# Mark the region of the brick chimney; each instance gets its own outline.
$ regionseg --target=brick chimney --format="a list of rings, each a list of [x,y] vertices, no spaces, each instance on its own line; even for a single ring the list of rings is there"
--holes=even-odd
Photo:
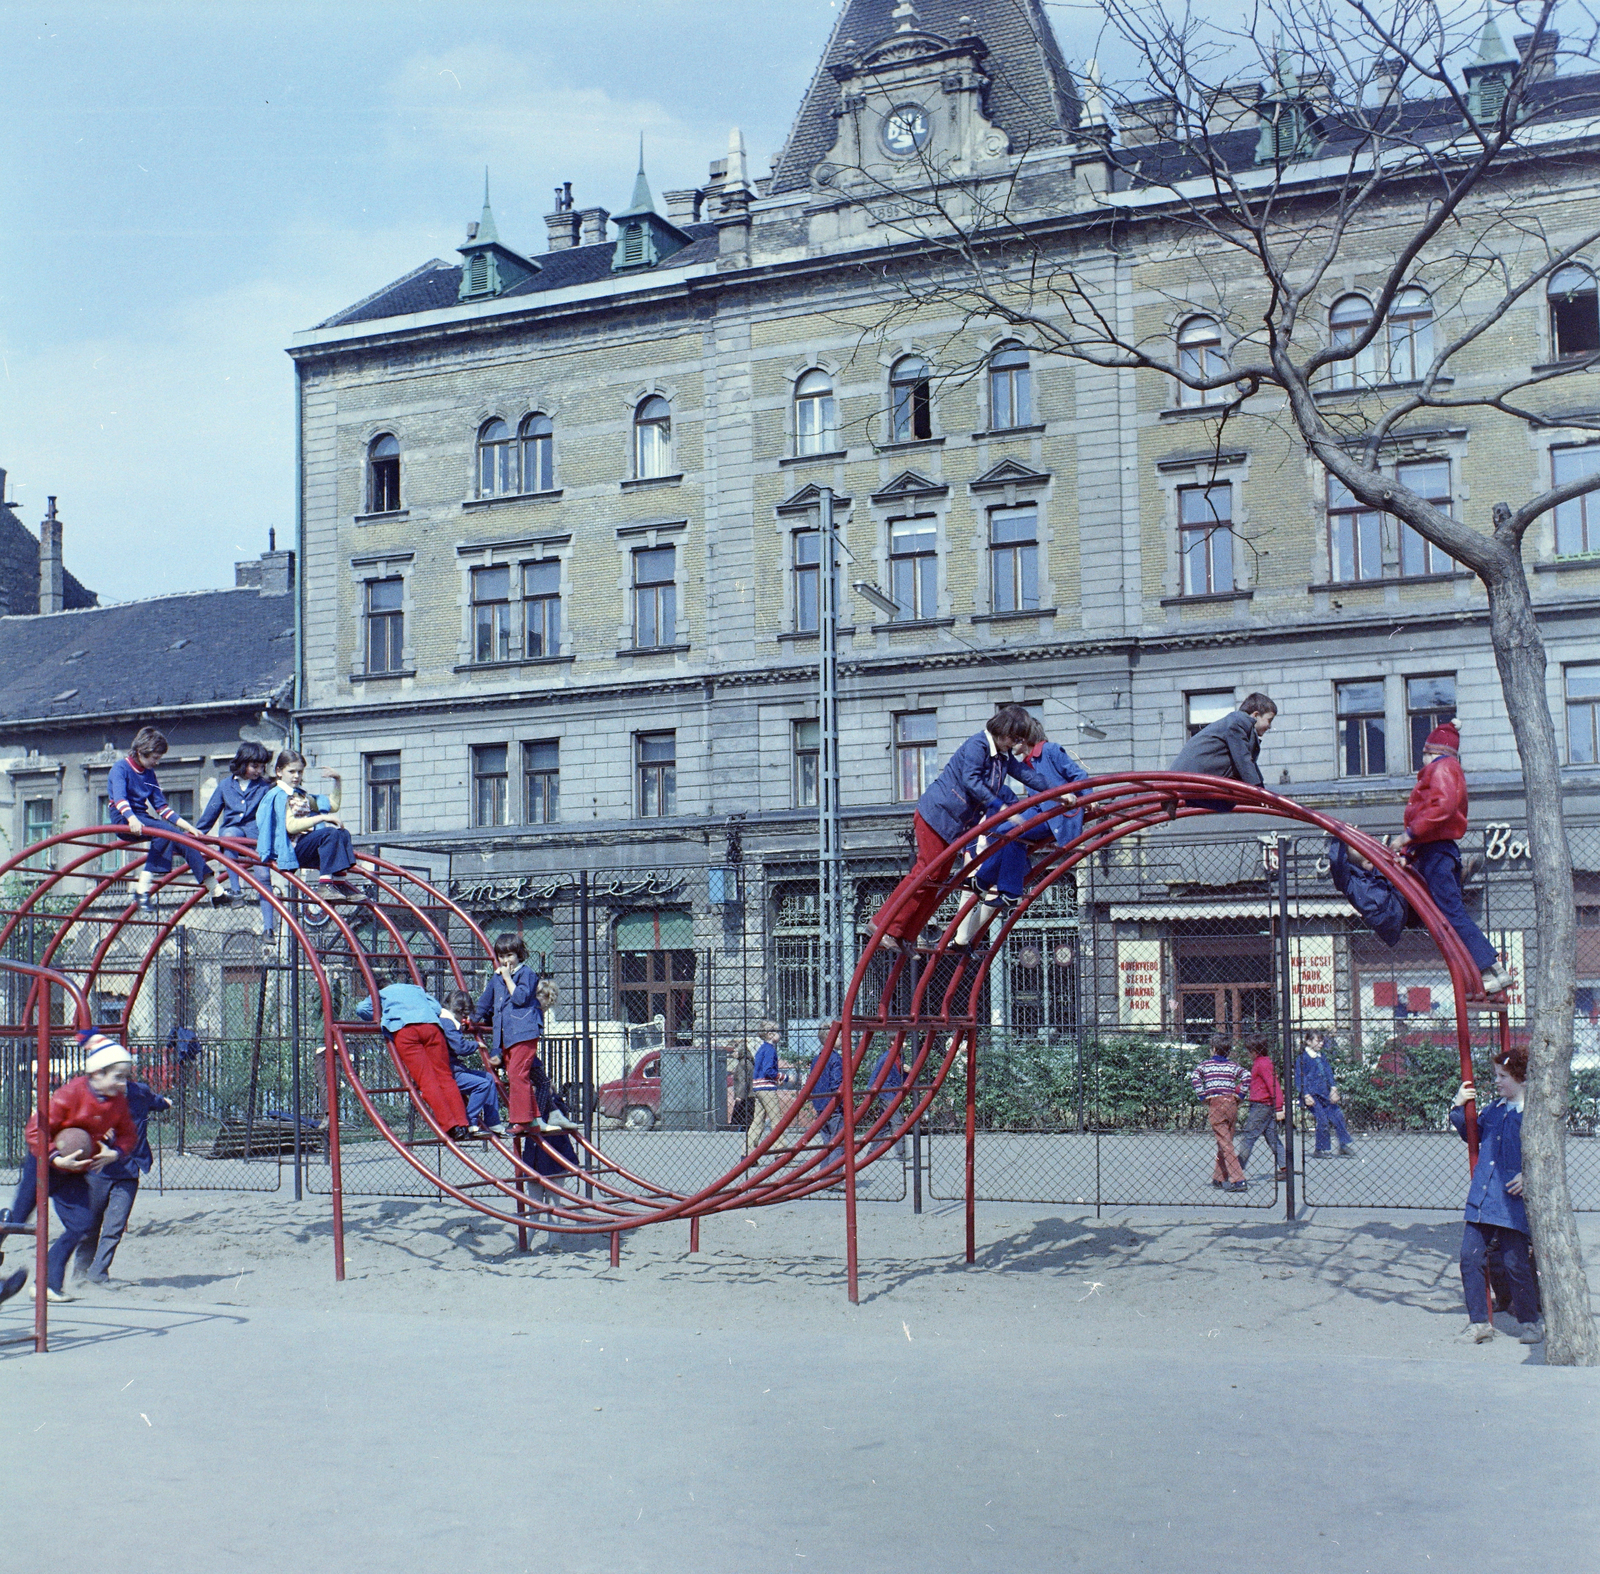
[[[262,595],[286,595],[293,589],[295,574],[295,555],[292,551],[276,549],[276,529],[269,529],[269,549],[257,559],[235,562],[235,588],[255,588]]]
[[[578,216],[580,223],[580,245],[603,244],[608,241],[608,224],[610,217],[609,210],[599,207],[580,210]]]
[[[47,517],[41,522],[39,557],[39,609],[41,614],[60,613],[64,606],[64,574],[62,540],[62,523],[57,516],[55,496],[48,497]]]
[[[572,189],[570,181],[555,189],[555,210],[544,216],[548,237],[548,250],[552,252],[573,248],[579,244],[580,217],[573,207]]]

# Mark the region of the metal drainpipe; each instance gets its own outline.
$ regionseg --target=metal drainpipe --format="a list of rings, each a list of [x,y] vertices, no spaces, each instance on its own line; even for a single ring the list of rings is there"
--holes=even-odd
[[[296,484],[296,549],[294,599],[294,662],[289,735],[290,746],[297,752],[303,750],[299,714],[303,696],[303,652],[305,573],[304,447],[303,442],[304,396],[304,375],[302,366],[296,362],[295,478]]]

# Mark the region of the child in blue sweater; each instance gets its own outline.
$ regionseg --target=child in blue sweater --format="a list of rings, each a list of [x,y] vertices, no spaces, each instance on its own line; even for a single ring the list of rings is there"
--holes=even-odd
[[[265,777],[272,752],[260,742],[245,742],[240,744],[229,767],[229,775],[218,783],[196,825],[201,832],[209,832],[216,825],[216,835],[255,841],[258,834],[257,811],[273,784]],[[275,910],[264,897],[261,901],[264,938],[272,938],[275,931]],[[236,899],[241,893],[241,882],[238,873],[229,871],[229,895]]]
[[[144,911],[154,911],[154,879],[171,871],[174,843],[160,833],[171,827],[195,835],[197,827],[177,815],[162,793],[154,769],[168,751],[168,740],[158,729],[146,725],[135,734],[128,756],[111,766],[108,778],[108,798],[112,820],[124,823],[131,834],[151,837],[143,868],[135,881],[137,905]],[[197,883],[209,896],[213,906],[227,906],[232,898],[213,889],[208,863],[197,849],[184,847],[182,853]]]

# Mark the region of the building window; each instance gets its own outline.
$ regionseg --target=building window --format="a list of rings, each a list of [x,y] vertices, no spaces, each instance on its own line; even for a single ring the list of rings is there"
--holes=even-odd
[[[895,718],[895,743],[897,799],[902,802],[916,802],[937,773],[937,712],[923,711],[897,714]]]
[[[805,373],[798,381],[795,388],[796,454],[800,456],[834,452],[838,445],[836,406],[831,381],[827,373],[817,368]]]
[[[511,495],[519,491],[516,460],[517,452],[510,428],[504,420],[495,419],[486,423],[480,430],[478,438],[478,496],[483,497]]]
[[[1187,736],[1192,737],[1206,726],[1230,714],[1235,708],[1234,690],[1199,691],[1186,694],[1186,726]]]
[[[890,383],[892,441],[898,442],[932,437],[930,372],[927,362],[919,356],[908,356],[898,361],[892,369]]]
[[[1384,687],[1382,679],[1374,679],[1335,684],[1338,743],[1342,760],[1342,774],[1347,777],[1380,776],[1387,774],[1384,705]]]
[[[1600,664],[1569,665],[1564,672],[1569,764],[1600,764]]]
[[[1336,302],[1330,314],[1330,342],[1334,349],[1348,349],[1359,341],[1372,321],[1372,306],[1364,296],[1348,294]],[[1336,389],[1352,389],[1369,385],[1375,380],[1377,352],[1375,348],[1377,341],[1375,337],[1353,355],[1330,363],[1330,385]]]
[[[26,799],[24,807],[24,837],[26,846],[32,846],[52,835],[55,827],[55,802],[52,798]]]
[[[400,830],[401,755],[397,752],[366,755],[364,759],[364,772],[366,792],[366,830],[370,833],[394,832]]]
[[[820,626],[820,531],[810,530],[793,532],[793,560],[795,628],[798,633],[816,633]]]
[[[1235,589],[1232,541],[1232,483],[1216,485],[1182,488],[1179,492],[1181,575],[1181,593],[1185,595],[1225,594]]]
[[[1551,340],[1555,358],[1564,359],[1592,354],[1600,348],[1600,305],[1597,301],[1595,276],[1586,266],[1571,263],[1557,271],[1549,281],[1547,292],[1549,301]]]
[[[526,656],[531,659],[554,657],[560,654],[561,628],[561,603],[560,598],[561,566],[559,560],[550,559],[523,565],[524,648]]]
[[[370,513],[392,512],[400,509],[400,448],[397,440],[392,434],[382,434],[371,441],[368,450],[367,477],[367,506]]]
[[[1190,317],[1181,327],[1177,336],[1178,368],[1187,378],[1206,379],[1225,375],[1230,368],[1223,353],[1220,328],[1215,320],[1205,316]],[[1178,386],[1178,402],[1180,406],[1200,406],[1226,399],[1225,389],[1197,389],[1180,382]]]
[[[502,662],[511,660],[510,629],[510,568],[506,566],[474,569],[472,577],[474,639],[473,658],[475,662]]]
[[[366,672],[371,673],[396,672],[402,669],[403,633],[403,580],[398,577],[366,582]]]
[[[1411,753],[1411,769],[1421,769],[1424,741],[1434,728],[1453,720],[1456,712],[1456,682],[1454,673],[1406,678],[1406,693]]]
[[[524,743],[523,750],[524,793],[525,798],[524,821],[530,824],[551,823],[559,820],[559,741],[550,740]]]
[[[820,722],[814,719],[794,721],[792,738],[794,805],[798,808],[816,808],[820,801]]]
[[[637,549],[633,554],[634,642],[637,648],[669,646],[676,642],[675,546]]]
[[[1433,317],[1430,298],[1424,290],[1413,286],[1398,292],[1393,299],[1386,323],[1386,334],[1388,353],[1388,381],[1398,383],[1420,381],[1426,374],[1433,358]]]
[[[1336,583],[1382,578],[1382,515],[1360,503],[1342,483],[1330,474],[1327,493],[1331,580]]]
[[[910,621],[934,618],[937,612],[937,523],[933,516],[918,516],[913,518],[889,521],[891,593],[897,607],[895,621]]]
[[[991,610],[996,613],[1036,610],[1039,605],[1038,579],[1037,512],[1032,505],[1020,508],[991,510],[989,517]]]
[[[520,433],[522,460],[521,476],[523,490],[530,492],[548,491],[554,489],[553,458],[553,424],[550,418],[536,412],[526,417],[521,424]]]
[[[1600,494],[1590,492],[1558,505],[1555,510],[1555,549],[1558,556],[1576,556],[1600,553]],[[1552,483],[1558,486],[1600,473],[1600,443],[1584,446],[1552,450]]]
[[[675,732],[636,734],[637,799],[639,816],[645,818],[671,816],[676,812],[676,765]]]
[[[1445,461],[1425,461],[1397,466],[1396,480],[1447,514],[1453,511],[1449,463]],[[1452,573],[1458,565],[1446,552],[1403,522],[1401,528],[1401,572],[1405,577]]]
[[[636,476],[641,479],[663,477],[672,473],[671,417],[668,402],[660,396],[651,396],[640,403],[635,416],[635,454]]]
[[[1030,367],[1028,353],[1020,344],[1009,342],[998,347],[990,359],[989,370],[990,425],[994,431],[1026,426],[1033,423]]]
[[[473,746],[471,753],[473,798],[473,826],[486,827],[500,826],[507,823],[508,797],[508,746],[503,744]]]

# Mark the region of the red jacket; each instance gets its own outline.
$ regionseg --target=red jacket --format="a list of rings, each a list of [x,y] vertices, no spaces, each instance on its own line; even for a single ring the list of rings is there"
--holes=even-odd
[[[1465,834],[1468,824],[1468,793],[1464,773],[1458,758],[1441,754],[1420,769],[1405,810],[1404,823],[1411,842],[1457,841]]]
[[[1284,1109],[1284,1096],[1271,1056],[1264,1053],[1254,1059],[1250,1075],[1249,1102],[1271,1102],[1276,1110]]]
[[[49,1106],[49,1131],[51,1142],[64,1128],[77,1127],[86,1130],[99,1142],[114,1136],[113,1144],[125,1158],[132,1153],[140,1139],[125,1097],[120,1094],[106,1098],[99,1097],[89,1086],[86,1076],[79,1076],[68,1081],[52,1095]],[[35,1109],[26,1126],[27,1147],[37,1156],[43,1157],[44,1149],[38,1130],[38,1115]]]

